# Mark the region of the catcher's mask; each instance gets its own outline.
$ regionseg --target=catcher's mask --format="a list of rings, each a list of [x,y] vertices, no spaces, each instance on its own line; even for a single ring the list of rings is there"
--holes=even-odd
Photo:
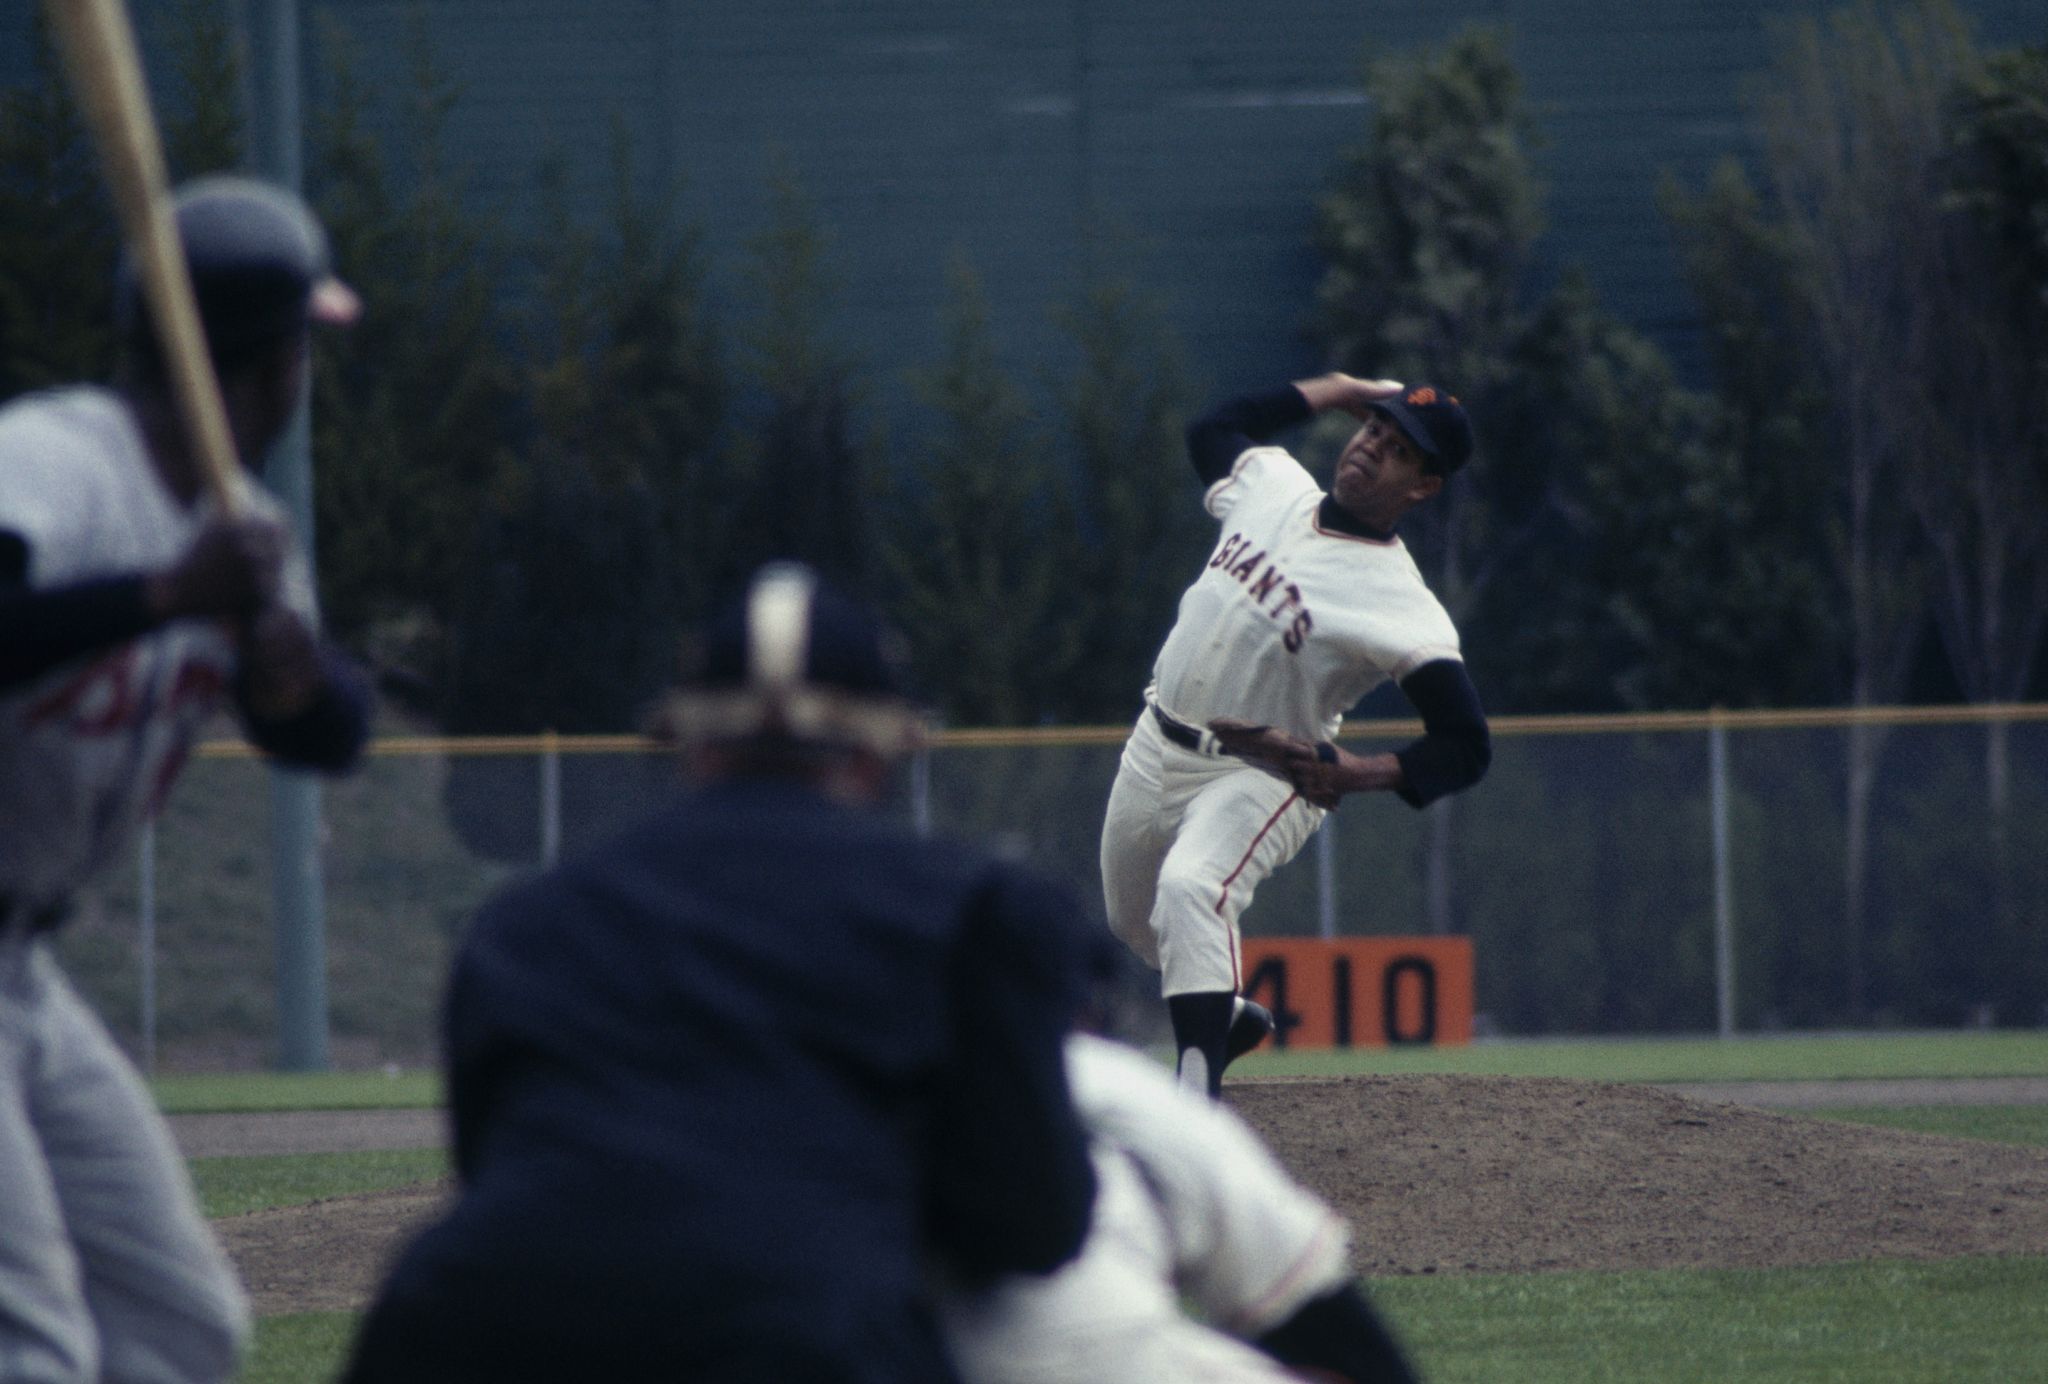
[[[913,751],[923,739],[924,717],[907,692],[904,642],[861,603],[823,583],[816,572],[801,563],[772,563],[756,573],[743,597],[721,609],[684,653],[684,677],[658,714],[656,734],[682,747],[714,742],[784,744],[859,750],[890,758]]]

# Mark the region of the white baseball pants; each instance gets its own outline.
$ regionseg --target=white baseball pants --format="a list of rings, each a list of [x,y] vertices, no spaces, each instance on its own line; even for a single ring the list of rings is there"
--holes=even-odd
[[[1148,709],[1140,717],[1123,753],[1106,812],[1100,851],[1106,910],[1112,930],[1140,959],[1161,972],[1163,996],[1241,990],[1238,920],[1260,882],[1302,850],[1325,814],[1299,797],[1284,780],[1232,757],[1191,751],[1167,740]]]
[[[14,932],[0,936],[0,1378],[13,1384],[212,1384],[233,1374],[249,1331],[248,1303],[232,1267],[203,1219],[184,1163],[143,1081],[68,982],[42,942]]]

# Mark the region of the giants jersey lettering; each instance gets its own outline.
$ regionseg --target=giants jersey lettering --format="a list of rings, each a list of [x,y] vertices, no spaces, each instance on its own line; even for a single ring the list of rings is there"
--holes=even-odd
[[[1204,497],[1207,509],[1222,525],[1222,536],[1206,568],[1183,596],[1176,622],[1155,663],[1149,695],[1169,712],[1197,726],[1222,715],[1268,724],[1305,738],[1326,738],[1337,733],[1344,712],[1383,680],[1401,678],[1430,660],[1461,657],[1457,632],[1398,537],[1383,542],[1323,528],[1316,519],[1324,494],[1304,468],[1282,448],[1250,447]]]
[[[0,892],[41,904],[64,897],[125,848],[136,826],[159,806],[205,723],[219,711],[236,669],[229,633],[216,622],[178,621],[138,640],[78,660],[0,697]],[[30,397],[0,411],[0,527],[22,535],[30,547],[29,585],[39,588],[163,568],[184,552],[204,519],[203,510],[184,510],[164,487],[123,402],[105,389],[75,388]],[[296,556],[286,570],[285,601],[310,619],[314,613],[309,572]],[[267,497],[251,490],[251,504],[270,507]]]
[[[1286,631],[1282,636],[1283,646],[1291,653],[1298,653],[1307,634],[1313,627],[1313,616],[1304,606],[1301,589],[1268,560],[1264,549],[1246,556],[1246,551],[1253,546],[1241,533],[1232,533],[1222,543],[1208,565],[1211,569],[1220,568],[1248,584],[1252,599],[1265,607],[1269,618],[1285,622]]]

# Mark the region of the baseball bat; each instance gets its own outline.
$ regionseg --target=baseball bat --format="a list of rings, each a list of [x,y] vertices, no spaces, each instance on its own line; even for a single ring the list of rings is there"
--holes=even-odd
[[[134,34],[123,0],[44,0],[72,91],[91,131],[127,245],[137,265],[179,411],[205,487],[224,514],[242,510],[243,480],[219,385],[208,350],[174,216],[165,158]]]

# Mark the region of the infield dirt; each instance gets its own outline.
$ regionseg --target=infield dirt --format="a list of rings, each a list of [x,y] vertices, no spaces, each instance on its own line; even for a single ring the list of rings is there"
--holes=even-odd
[[[1284,1164],[1352,1221],[1355,1266],[1366,1275],[1797,1265],[1864,1259],[2048,1254],[2048,1150],[1858,1126],[1677,1095],[1657,1088],[1538,1078],[1412,1076],[1250,1080],[1230,1083],[1226,1098],[1268,1141]],[[446,1184],[425,1185],[231,1217],[216,1223],[262,1314],[359,1308],[403,1238],[444,1203]]]

